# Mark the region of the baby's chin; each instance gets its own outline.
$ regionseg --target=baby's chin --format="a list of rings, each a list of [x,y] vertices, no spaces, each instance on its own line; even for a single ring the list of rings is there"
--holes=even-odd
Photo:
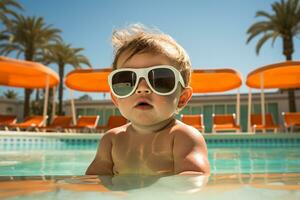
[[[160,123],[165,123],[163,122],[168,121],[172,118],[174,118],[174,112],[171,113],[171,111],[164,111],[162,114],[162,111],[157,109],[154,107],[150,110],[136,110],[134,109],[132,110],[127,113],[123,113],[126,119],[127,118],[132,124],[136,124],[144,126],[154,126]]]
[[[131,122],[132,124],[142,126],[148,127],[156,125],[158,122],[154,119],[143,119],[139,118],[141,119],[133,119]]]
[[[131,123],[136,125],[148,127],[163,126],[164,124],[168,124],[173,118],[174,120],[174,117],[164,117],[166,118],[159,117],[155,116],[157,117],[147,118],[139,118],[131,120]]]

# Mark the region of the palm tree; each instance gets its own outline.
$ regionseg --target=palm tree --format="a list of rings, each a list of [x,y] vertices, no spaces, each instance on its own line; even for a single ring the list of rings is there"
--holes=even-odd
[[[276,2],[272,4],[273,13],[268,13],[264,11],[259,11],[256,13],[256,17],[263,17],[265,20],[254,23],[248,30],[247,33],[249,36],[246,43],[248,43],[254,38],[259,35],[263,35],[258,41],[256,45],[256,52],[258,56],[261,48],[268,40],[272,40],[272,45],[276,40],[277,38],[281,38],[283,43],[283,54],[287,60],[292,60],[292,55],[294,52],[294,47],[293,38],[300,33],[300,6],[298,0],[281,0],[280,2]],[[290,112],[296,112],[295,95],[293,89],[289,89],[288,92],[289,104],[289,108]]]
[[[16,52],[17,59],[22,54],[26,60],[31,61],[36,61],[37,57],[41,55],[44,50],[49,47],[49,42],[62,40],[59,35],[60,31],[61,30],[53,28],[51,25],[46,25],[42,17],[25,17],[21,15],[17,15],[15,19],[12,20],[12,26],[4,32],[10,36],[10,40],[3,40],[0,44],[0,54],[8,55],[12,52]],[[24,117],[29,115],[30,107],[29,103],[32,90],[30,89],[25,89],[24,102]]]
[[[9,27],[11,25],[11,21],[10,17],[16,17],[17,15],[17,13],[13,10],[16,9],[23,10],[23,7],[15,0],[0,0],[0,20],[5,26]]]
[[[6,98],[9,99],[17,99],[18,95],[15,91],[11,90],[7,90],[7,91],[3,93]]]
[[[46,64],[54,63],[58,65],[59,76],[61,81],[60,80],[59,87],[59,99],[58,114],[61,115],[63,114],[62,110],[63,92],[63,87],[64,69],[66,65],[70,65],[74,67],[75,68],[81,68],[80,64],[84,64],[88,66],[88,67],[92,67],[88,59],[84,56],[80,54],[79,53],[85,49],[81,48],[72,48],[70,44],[66,44],[62,42],[57,42],[57,43],[50,46],[50,47],[45,53],[42,59],[43,59]]]
[[[23,10],[22,6],[17,2],[14,0],[0,0],[0,20],[1,22],[4,26],[4,28],[8,28],[10,27],[12,23],[11,21],[11,17],[14,17],[18,14],[13,10],[20,9],[18,10]],[[7,34],[2,30],[1,29],[0,35],[0,39],[3,40],[9,40],[9,35]]]

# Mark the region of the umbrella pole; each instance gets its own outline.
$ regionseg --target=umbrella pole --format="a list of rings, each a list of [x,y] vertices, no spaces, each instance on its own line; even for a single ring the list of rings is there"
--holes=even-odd
[[[238,87],[237,92],[237,99],[236,108],[237,120],[236,124],[237,122],[237,125],[240,125],[240,91]]]
[[[51,121],[53,122],[55,116],[56,110],[56,106],[55,102],[56,96],[56,88],[54,85],[53,89],[53,93],[52,106],[52,110]]]
[[[76,114],[74,102],[73,96],[73,92],[70,88],[69,90],[70,96],[71,109],[73,122],[73,125],[76,125],[77,124],[76,119]]]
[[[251,127],[251,111],[252,97],[251,88],[248,88],[249,91],[248,96],[248,120],[247,118],[248,124],[247,122],[248,126],[248,132],[252,132]]]
[[[45,94],[44,103],[43,114],[43,118],[44,120],[43,125],[46,125],[47,111],[48,104],[49,88],[49,78],[47,75],[46,82],[46,87]]]
[[[265,103],[264,88],[264,74],[262,73],[260,74],[260,78],[261,94],[261,109],[262,121],[262,125],[264,126],[266,125],[265,114]],[[265,131],[267,130],[263,129],[263,133],[267,132]]]

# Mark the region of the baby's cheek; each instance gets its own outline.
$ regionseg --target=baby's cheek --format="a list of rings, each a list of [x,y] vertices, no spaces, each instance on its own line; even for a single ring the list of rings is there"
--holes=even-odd
[[[166,97],[163,99],[161,99],[161,106],[166,109],[167,108],[172,110],[177,108],[178,102],[179,99],[177,97],[173,98],[175,97]]]
[[[122,115],[126,117],[129,115],[127,114],[131,112],[132,104],[131,102],[131,104],[127,102],[123,101],[122,101],[120,102],[119,103],[119,107],[118,107]]]

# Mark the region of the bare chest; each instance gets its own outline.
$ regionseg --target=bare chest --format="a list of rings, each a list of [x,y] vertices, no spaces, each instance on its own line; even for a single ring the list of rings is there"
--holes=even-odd
[[[172,150],[173,148],[172,143],[172,138],[168,136],[162,137],[155,136],[151,137],[141,137],[137,138],[133,137],[123,138],[119,138],[115,140],[112,149],[112,157],[114,164],[114,172],[117,174],[155,174],[168,173],[173,172],[173,155]]]

